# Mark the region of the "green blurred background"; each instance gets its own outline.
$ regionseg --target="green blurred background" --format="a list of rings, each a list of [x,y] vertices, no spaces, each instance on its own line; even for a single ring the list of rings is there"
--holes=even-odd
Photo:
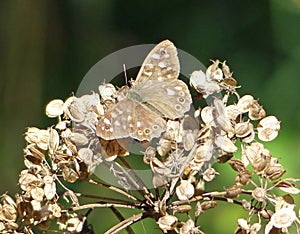
[[[16,1],[2,0],[0,4],[0,115],[1,124],[0,145],[0,194],[8,191],[12,196],[17,190],[18,175],[23,167],[22,149],[24,145],[23,134],[27,126],[47,127],[53,122],[45,117],[44,111],[45,106],[51,99],[58,98],[64,99],[76,91],[81,80],[90,68],[103,57],[121,48],[138,44],[149,43],[153,44],[167,38],[174,42],[177,47],[192,54],[205,64],[209,65],[209,59],[227,60],[238,82],[242,86],[240,93],[253,95],[260,100],[269,114],[275,114],[282,122],[282,128],[279,137],[267,145],[275,157],[279,157],[288,170],[286,176],[299,176],[300,138],[300,97],[299,93],[300,83],[300,0],[265,0],[255,1],[251,0],[187,1],[164,1],[82,0]],[[224,224],[229,233],[233,233],[235,225],[234,219],[246,213],[224,208],[206,215],[200,223],[206,233],[224,233]],[[111,211],[105,209],[90,216],[97,233],[101,233],[116,222],[115,218],[110,218]],[[137,233],[160,233],[151,222],[145,222],[134,226]],[[222,179],[219,183],[225,186],[233,183],[233,179],[228,176],[226,185]]]

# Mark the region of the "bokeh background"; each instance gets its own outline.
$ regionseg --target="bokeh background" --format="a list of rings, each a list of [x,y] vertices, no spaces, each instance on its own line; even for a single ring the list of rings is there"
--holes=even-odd
[[[300,97],[299,93],[300,83],[300,0],[271,0],[249,1],[229,0],[209,1],[197,0],[183,1],[177,0],[165,1],[79,0],[43,0],[39,1],[27,0],[2,0],[0,4],[0,118],[1,122],[0,145],[0,193],[7,192],[12,195],[18,191],[17,184],[19,174],[23,166],[22,149],[25,143],[23,135],[27,126],[47,127],[53,122],[44,115],[45,106],[51,99],[58,98],[64,99],[76,91],[81,80],[90,68],[99,60],[110,53],[128,46],[147,43],[155,44],[167,38],[174,42],[177,47],[188,52],[196,57],[206,65],[210,64],[209,59],[226,60],[234,72],[234,76],[242,86],[240,93],[253,95],[260,100],[269,114],[275,114],[282,122],[282,128],[278,138],[267,145],[275,157],[279,157],[287,169],[286,176],[299,176],[300,162]],[[224,233],[224,228],[230,233],[234,231],[236,217],[242,217],[245,213],[221,205],[221,209],[206,215],[200,223],[206,233]],[[102,233],[117,222],[109,209],[103,209],[92,214],[91,219],[96,233]],[[160,233],[151,222],[145,221],[132,227],[138,233]],[[234,180],[228,175],[226,183],[231,184]],[[224,179],[218,182],[225,186]]]

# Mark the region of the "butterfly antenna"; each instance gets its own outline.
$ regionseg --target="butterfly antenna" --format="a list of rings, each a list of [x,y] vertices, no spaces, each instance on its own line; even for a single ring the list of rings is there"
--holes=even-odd
[[[126,69],[126,65],[124,63],[123,65],[123,69],[125,77],[125,81],[126,85],[128,85],[128,81]]]

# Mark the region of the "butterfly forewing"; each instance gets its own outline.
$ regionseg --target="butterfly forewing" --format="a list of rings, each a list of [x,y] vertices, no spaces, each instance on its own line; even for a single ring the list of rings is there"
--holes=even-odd
[[[164,40],[157,45],[148,55],[144,61],[139,72],[135,81],[136,83],[145,81],[150,80],[168,80],[177,79],[180,69],[179,60],[177,54],[177,50],[173,43],[168,40]]]

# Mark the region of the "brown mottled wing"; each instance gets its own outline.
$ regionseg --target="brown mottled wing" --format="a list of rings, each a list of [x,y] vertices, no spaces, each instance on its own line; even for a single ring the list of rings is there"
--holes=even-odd
[[[131,101],[126,98],[124,98],[124,99],[120,101],[110,110],[106,111],[104,115],[99,118],[96,130],[97,137],[98,136],[106,140],[110,140],[115,139],[129,137],[132,131],[132,121],[133,117],[132,115],[135,103]]]
[[[147,56],[143,63],[135,81],[137,83],[149,80],[168,80],[177,79],[180,69],[179,60],[177,54],[177,50],[173,43],[168,40],[164,40],[154,47]]]
[[[166,122],[160,115],[154,112],[140,104],[124,98],[124,99],[118,102],[111,110],[107,111],[104,115],[99,118],[96,130],[96,135],[104,139],[109,140],[130,137],[134,138],[140,141],[149,141],[155,137],[159,137],[164,130],[165,130]]]
[[[139,140],[140,141],[149,141],[153,138],[158,137],[165,131],[166,127],[166,121],[158,114],[152,111],[146,107],[140,104],[137,104],[134,109],[133,130],[130,135],[131,137]]]
[[[134,85],[128,93],[129,97],[133,97],[138,95],[141,103],[143,103],[152,110],[156,111],[156,112],[161,114],[161,116],[166,118],[173,119],[179,118],[183,117],[185,112],[189,111],[192,100],[189,90],[186,84],[180,80],[177,79],[168,81],[164,80],[161,81],[157,80],[151,80]]]

